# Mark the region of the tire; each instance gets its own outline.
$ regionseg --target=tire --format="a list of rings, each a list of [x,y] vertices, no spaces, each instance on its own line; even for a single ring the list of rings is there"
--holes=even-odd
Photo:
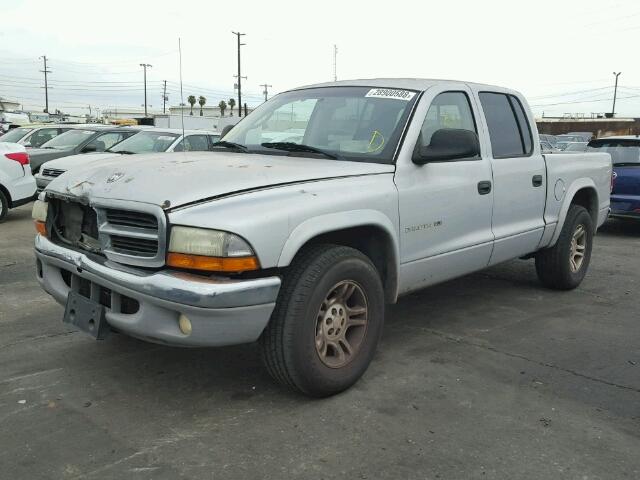
[[[0,190],[0,222],[3,222],[5,219],[9,209],[9,201],[8,199],[2,190]]]
[[[313,397],[326,397],[340,392],[352,386],[363,374],[373,358],[382,330],[384,319],[384,292],[379,273],[368,257],[353,248],[334,245],[314,245],[300,252],[286,272],[272,317],[260,340],[263,360],[271,376],[283,385]],[[350,353],[344,342],[352,348]]]
[[[576,288],[585,277],[590,261],[593,243],[594,228],[592,218],[584,207],[577,205],[570,205],[559,239],[553,247],[542,250],[536,254],[535,261],[537,275],[543,285],[551,289],[568,290]],[[575,247],[573,245],[574,235],[580,235],[581,228],[584,236],[577,239]],[[582,250],[582,257],[578,256]],[[580,248],[582,242],[584,248]]]

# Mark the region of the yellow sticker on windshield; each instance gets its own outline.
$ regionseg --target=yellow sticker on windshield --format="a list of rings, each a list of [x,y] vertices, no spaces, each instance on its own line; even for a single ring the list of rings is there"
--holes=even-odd
[[[373,153],[381,149],[384,145],[385,141],[384,137],[378,130],[374,130],[368,146],[367,153]]]

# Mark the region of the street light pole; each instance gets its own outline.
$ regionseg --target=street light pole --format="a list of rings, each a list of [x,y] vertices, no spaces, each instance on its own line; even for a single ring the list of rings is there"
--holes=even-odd
[[[147,72],[147,68],[151,68],[153,66],[145,63],[141,63],[140,66],[143,67],[144,71],[144,114],[146,118],[147,116],[147,78],[146,74]]]
[[[618,78],[619,76],[622,72],[612,72],[615,77],[615,82],[614,93],[612,111],[612,119],[615,115],[615,108],[617,93]]]
[[[264,87],[264,91],[263,91],[265,102],[268,100],[268,88],[273,86],[268,84],[263,84],[259,85]]]
[[[48,113],[49,111],[48,96],[48,79],[47,74],[52,72],[51,71],[47,69],[47,59],[46,55],[42,55],[41,59],[43,59],[44,65],[44,69],[40,72],[44,73],[44,77],[45,87],[44,85],[45,93],[45,108],[44,113]]]

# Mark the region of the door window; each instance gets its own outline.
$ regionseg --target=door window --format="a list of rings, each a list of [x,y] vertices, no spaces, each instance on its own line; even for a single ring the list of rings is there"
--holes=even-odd
[[[86,147],[95,147],[95,151],[101,152],[108,149],[126,137],[123,133],[115,132],[103,133],[105,134],[100,135],[90,142]]]
[[[471,131],[477,133],[475,121],[468,97],[464,92],[444,92],[435,97],[430,106],[423,124],[418,142],[418,146],[429,146],[434,132],[441,129],[462,129]]]
[[[207,151],[209,148],[209,146],[206,135],[192,135],[185,137],[185,139],[179,142],[174,149],[175,152],[188,151]]]
[[[532,150],[532,141],[530,128],[522,106],[518,99],[511,95],[489,92],[481,92],[479,96],[487,123],[494,158],[502,158],[524,156],[529,155]]]

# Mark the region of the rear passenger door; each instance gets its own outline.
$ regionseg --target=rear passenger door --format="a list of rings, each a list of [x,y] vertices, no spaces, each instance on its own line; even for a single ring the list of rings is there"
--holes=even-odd
[[[495,242],[490,264],[494,264],[533,252],[537,249],[544,227],[543,217],[546,192],[546,173],[545,162],[540,150],[540,146],[534,143],[532,129],[521,100],[509,93],[482,91],[478,95],[490,139],[494,202],[493,207],[492,226]]]

